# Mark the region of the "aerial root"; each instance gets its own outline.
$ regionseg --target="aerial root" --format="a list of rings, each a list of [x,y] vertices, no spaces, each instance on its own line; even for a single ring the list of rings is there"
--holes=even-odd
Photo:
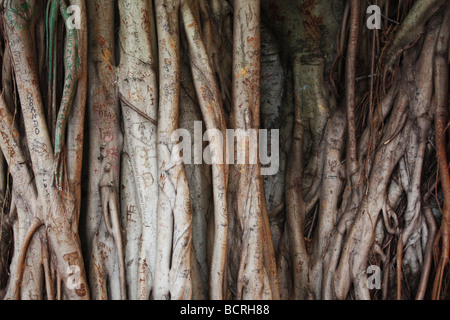
[[[26,235],[19,253],[16,272],[15,276],[14,289],[14,300],[20,300],[20,291],[22,283],[23,275],[25,260],[27,253],[29,245],[34,235],[44,224],[39,218],[35,218],[32,223]]]

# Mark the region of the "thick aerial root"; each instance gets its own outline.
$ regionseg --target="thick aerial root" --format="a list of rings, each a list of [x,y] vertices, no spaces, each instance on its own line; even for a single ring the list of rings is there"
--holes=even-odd
[[[170,273],[174,222],[173,211],[176,194],[176,187],[173,183],[172,176],[176,176],[175,183],[181,172],[172,172],[176,169],[171,160],[171,135],[178,125],[179,78],[179,42],[178,15],[180,0],[172,1],[160,0],[155,3],[157,22],[157,29],[159,41],[159,62],[161,66],[160,83],[160,105],[158,119],[159,120],[157,143],[159,187],[158,196],[157,223],[157,247],[156,256],[155,279],[153,290],[153,296],[155,300],[170,300],[170,282],[169,277]]]
[[[120,160],[123,144],[123,137],[120,122],[120,112],[117,86],[114,85],[117,80],[114,51],[115,45],[114,31],[107,26],[114,24],[115,15],[114,11],[115,7],[114,2],[99,0],[86,1],[88,22],[89,38],[88,76],[89,80],[88,103],[90,133],[88,148],[91,155],[88,166],[89,170],[86,228],[86,233],[88,246],[86,254],[90,271],[90,283],[93,299],[120,299],[126,296],[124,259],[119,218],[118,198],[120,182]],[[107,287],[107,281],[112,285]]]
[[[66,70],[63,95],[56,122],[55,133],[55,170],[52,184],[60,190],[63,191],[63,178],[67,178],[66,165],[67,160],[64,156],[63,150],[65,145],[67,125],[69,121],[69,118],[76,92],[80,75],[80,61],[78,55],[78,31],[74,28],[67,28],[67,32],[65,44],[64,65]],[[48,39],[47,50],[49,58],[49,83],[53,83],[56,77],[54,73],[54,67],[56,67],[56,58],[54,54],[56,44],[55,37],[55,25],[57,12],[55,8],[59,7],[64,20],[67,24],[69,17],[65,1],[57,0],[53,0],[47,4],[50,6],[50,14],[48,18],[51,24],[47,26]],[[53,91],[50,95],[54,103],[55,93],[53,85]],[[65,186],[67,190],[67,182]]]
[[[150,289],[146,284],[152,281],[146,281],[146,277],[152,277],[152,274],[144,259],[144,263],[140,264],[140,259],[135,259],[139,256],[142,231],[142,220],[141,215],[137,208],[135,180],[132,171],[130,156],[126,152],[122,156],[121,173],[121,186],[122,186],[120,202],[122,219],[121,223],[125,234],[123,238],[124,246],[124,253],[125,257],[127,294],[129,300],[147,300],[150,294]],[[139,265],[143,265],[144,269],[140,272]],[[138,290],[139,286],[146,288]]]
[[[351,9],[349,22],[350,26],[349,42],[347,55],[346,74],[346,102],[347,118],[348,126],[347,128],[348,134],[346,164],[347,188],[355,188],[359,182],[358,171],[356,139],[356,119],[355,115],[356,101],[355,90],[356,92],[356,63],[360,24],[360,15],[361,1],[357,0],[351,0],[350,5]],[[357,203],[360,199],[352,198]]]
[[[20,300],[20,290],[22,282],[24,266],[25,262],[26,254],[27,256],[28,247],[34,235],[44,224],[39,218],[35,218],[32,223],[26,235],[21,248],[19,254],[17,262],[17,266],[14,283],[14,300]]]
[[[342,174],[344,169],[342,165],[338,165],[344,144],[345,138],[345,131],[347,124],[346,118],[343,110],[336,113],[329,121],[325,131],[325,141],[326,147],[324,152],[326,156],[324,163],[324,170],[322,184],[328,187],[320,189],[320,200],[317,226],[317,230],[312,243],[314,249],[311,256],[311,260],[310,291],[314,294],[316,299],[324,298],[322,295],[322,278],[329,278],[329,274],[324,273],[327,264],[326,253],[328,248],[332,247],[340,241],[333,242],[333,231],[336,227],[338,219],[336,212],[338,209],[338,200],[343,188]],[[340,250],[334,250],[333,252],[337,252]]]
[[[63,95],[61,105],[58,112],[55,135],[55,154],[61,153],[63,144],[65,143],[66,131],[70,113],[71,111],[80,75],[79,71],[80,69],[80,63],[78,55],[78,36],[77,29],[73,28],[67,28],[65,48],[64,63],[66,70]],[[60,10],[64,20],[66,23],[69,18],[67,8],[67,6],[64,1],[58,1],[60,4]]]
[[[68,274],[64,267],[75,266],[80,269],[81,277],[80,287],[75,290],[65,290],[68,298],[79,299],[85,299],[89,297],[85,276],[81,250],[77,233],[73,231],[73,227],[71,219],[75,214],[70,200],[72,196],[69,190],[63,194],[56,191],[51,185],[51,178],[50,169],[54,163],[54,155],[51,149],[52,144],[44,113],[43,102],[39,86],[39,76],[37,70],[37,63],[34,54],[33,37],[28,30],[22,33],[16,23],[21,19],[20,14],[11,10],[11,19],[5,19],[7,34],[14,63],[18,95],[20,99],[25,127],[26,137],[35,179],[35,185],[39,197],[40,211],[44,211],[43,222],[46,226],[49,242],[54,254],[58,271],[61,275],[64,282],[68,281]],[[10,8],[20,6],[21,2],[13,0],[9,3]],[[28,62],[23,69],[22,61]],[[13,176],[15,181],[22,181],[18,178]],[[25,197],[26,192],[20,196]]]
[[[191,264],[196,263],[193,256],[192,237],[192,217],[190,201],[190,195],[184,165],[178,158],[180,150],[175,146],[173,135],[178,128],[180,93],[180,78],[181,74],[180,61],[180,43],[178,19],[179,17],[180,1],[157,0],[155,4],[157,20],[157,28],[159,39],[160,87],[160,105],[158,119],[158,132],[157,143],[159,186],[157,218],[157,246],[155,284],[153,294],[155,299],[159,300],[174,299],[183,299],[188,300],[192,298],[193,287],[192,282],[194,269]]]
[[[8,174],[0,162],[0,195],[5,185],[11,187],[17,212],[12,228],[14,254],[2,257],[11,271],[5,298],[40,299],[121,299],[378,299],[381,295],[368,284],[368,265],[383,267],[381,298],[424,299],[430,288],[430,273],[434,278],[432,298],[444,298],[450,255],[450,178],[447,155],[450,10],[444,0],[380,1],[373,3],[385,9],[382,29],[370,31],[365,25],[367,4],[360,0],[154,0],[133,2],[129,0],[47,0],[47,33],[39,0],[0,0],[4,26],[0,33],[3,55],[2,84],[5,91],[0,97],[0,146],[8,164]],[[242,141],[218,141],[227,133],[257,132],[259,128],[280,130],[280,171],[272,177],[260,177],[268,164],[246,156],[250,163],[229,166],[223,163],[232,145],[237,152],[264,151],[249,135]],[[80,172],[84,166],[88,178],[85,226],[85,253],[78,234],[82,193]],[[220,164],[184,166],[189,147],[194,147],[197,163],[205,141]],[[81,30],[64,29],[60,15],[68,22],[66,2],[82,8]],[[84,128],[85,101],[89,100],[89,128]],[[86,280],[83,257],[88,257],[90,289]],[[200,130],[204,141],[187,142]],[[429,130],[435,117],[436,145]],[[83,146],[84,130],[89,134],[89,146]],[[436,274],[431,273],[433,253],[436,260]],[[72,290],[76,275],[81,284]],[[443,213],[439,233],[436,224]],[[39,94],[48,90],[47,100]]]
[[[396,273],[397,287],[397,300],[402,300],[402,278],[403,258],[403,249],[404,247],[402,238],[400,238],[397,245],[397,252],[396,257],[397,269]]]
[[[279,292],[272,238],[270,232],[267,209],[260,163],[256,161],[250,163],[234,165],[231,171],[230,180],[234,180],[229,189],[229,213],[234,215],[233,219],[237,222],[234,230],[230,228],[230,237],[239,237],[241,242],[240,252],[239,256],[233,255],[238,260],[230,263],[237,263],[240,269],[232,276],[236,277],[236,283],[229,284],[234,288],[235,284],[237,299],[279,299]],[[260,56],[261,52],[260,15],[260,4],[258,0],[245,1],[239,0],[235,2],[234,46],[233,87],[233,105],[230,120],[230,126],[235,130],[260,129]],[[234,145],[234,152],[231,156],[245,152],[247,161],[257,158],[255,145],[258,141],[252,141],[251,136],[247,135],[243,144],[230,141],[230,145]],[[245,19],[248,24],[240,24],[241,19]],[[228,251],[235,250],[231,246]]]
[[[155,53],[155,42],[153,8],[152,1],[140,1],[131,3],[127,1],[119,1],[119,9],[121,21],[127,21],[121,24],[120,31],[120,42],[121,54],[120,65],[118,69],[119,89],[119,99],[122,105],[125,143],[124,148],[129,155],[133,175],[134,189],[137,195],[134,210],[141,214],[141,227],[138,260],[139,271],[134,275],[127,275],[134,279],[138,276],[137,292],[129,293],[142,300],[148,300],[153,286],[153,279],[155,271],[157,230],[156,226],[158,197],[157,168],[157,156],[155,148],[157,136],[157,118],[158,100],[157,63],[158,57]],[[138,38],[139,42],[134,41]]]
[[[84,142],[87,94],[88,42],[88,20],[87,15],[86,0],[70,0],[69,4],[79,7],[81,15],[80,20],[81,29],[77,30],[78,59],[75,63],[79,65],[78,71],[79,77],[77,82],[76,95],[73,100],[73,104],[71,108],[71,114],[68,121],[68,129],[66,142],[67,166],[67,171],[70,188],[74,193],[75,199],[76,216],[73,225],[74,233],[78,232],[81,209],[81,201],[82,195],[81,186],[83,162],[83,156],[86,146]]]

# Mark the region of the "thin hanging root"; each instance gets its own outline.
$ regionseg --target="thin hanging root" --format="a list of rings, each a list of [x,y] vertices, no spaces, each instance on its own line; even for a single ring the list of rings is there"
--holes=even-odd
[[[118,196],[114,186],[113,187],[111,181],[108,181],[109,174],[111,173],[111,169],[108,165],[105,169],[105,174],[100,184],[100,190],[102,206],[102,210],[105,224],[109,234],[113,237],[116,248],[119,265],[119,276],[121,295],[121,300],[126,300],[126,282],[125,271],[124,252],[120,227],[120,218],[119,216],[120,212],[118,204]]]
[[[151,123],[156,126],[158,125],[158,122],[140,110],[132,104],[119,92],[118,94],[119,100],[142,117]]]
[[[397,300],[402,300],[402,280],[401,282],[402,277],[403,251],[403,245],[402,236],[400,236],[398,241],[397,248],[397,255],[396,253],[397,261],[397,271],[396,275],[397,279]]]
[[[434,261],[437,266],[438,263],[440,254],[439,245],[442,237],[441,232],[441,231],[440,229],[437,233],[436,237],[433,244],[433,255]]]
[[[442,244],[441,255],[434,283],[432,298],[439,300],[441,295],[443,275],[445,268],[449,262],[450,246],[450,179],[449,168],[446,153],[446,131],[448,123],[448,82],[449,70],[447,58],[448,58],[448,51],[450,24],[450,7],[447,9],[445,18],[442,25],[437,43],[435,62],[435,67],[436,109],[435,119],[436,141],[436,151],[439,169],[442,191],[444,198],[443,218],[440,233],[442,237]]]
[[[429,19],[439,8],[446,0],[418,0],[411,9],[402,24],[388,50],[386,56],[386,69],[385,73],[388,71],[392,71],[392,68],[395,62],[404,50],[406,50],[417,39],[417,35],[421,33],[426,23]]]
[[[433,246],[433,241],[436,235],[437,228],[435,220],[430,208],[424,208],[424,213],[426,221],[429,231],[429,236],[427,242],[425,253],[425,257],[424,259],[422,272],[420,281],[416,296],[416,300],[423,300],[425,296],[426,290],[428,285],[428,281],[431,267]],[[428,201],[424,199],[425,202]]]
[[[109,205],[111,214],[113,220],[112,223],[112,227],[114,231],[114,237],[119,263],[119,277],[121,293],[121,299],[126,301],[126,282],[124,256],[124,252],[120,227],[120,216],[119,218],[120,210],[118,204],[118,197],[116,193],[113,193],[110,199]]]
[[[80,289],[70,290],[64,290],[69,299],[85,300],[89,298],[81,248],[79,241],[78,234],[72,230],[69,220],[73,215],[74,209],[69,201],[64,201],[71,197],[71,193],[60,194],[51,185],[51,176],[49,169],[54,165],[54,155],[51,151],[52,143],[44,115],[44,104],[39,86],[40,80],[37,70],[35,52],[30,32],[25,32],[16,26],[20,18],[17,14],[11,13],[11,19],[3,19],[12,57],[14,62],[18,96],[20,100],[29,153],[35,178],[34,185],[39,196],[40,204],[45,209],[53,208],[51,214],[45,214],[45,224],[53,226],[47,229],[50,244],[60,271],[69,265],[69,261],[63,257],[71,256],[70,265],[74,265],[80,268]],[[20,179],[20,175],[15,172],[14,181],[25,183],[27,182]],[[68,278],[68,273],[60,273],[65,282]],[[21,0],[14,0],[13,3],[20,4]],[[17,292],[11,294],[19,296]],[[39,146],[38,149],[31,146]],[[15,282],[12,287],[16,286]]]
[[[44,242],[42,238],[41,240],[42,262],[43,270],[44,268],[45,283],[46,291],[48,300],[54,300],[54,290],[53,279],[51,275],[50,268],[49,250],[48,246],[45,241]]]
[[[20,292],[23,276],[25,260],[27,253],[29,245],[34,235],[44,224],[39,218],[35,218],[32,223],[26,235],[21,248],[19,252],[17,263],[17,267],[15,276],[14,289],[14,300],[20,300]]]
[[[350,26],[349,43],[347,56],[346,75],[346,82],[347,86],[346,93],[348,132],[347,156],[346,160],[347,170],[348,187],[355,187],[358,182],[356,174],[358,169],[357,163],[356,130],[356,118],[355,114],[356,104],[356,61],[358,50],[358,43],[360,24],[360,16],[361,0],[351,0]]]
[[[440,300],[442,288],[443,280],[444,273],[445,269],[449,262],[449,256],[443,251],[439,261],[439,263],[436,269],[436,274],[433,286],[432,297],[433,300]],[[444,244],[444,240],[443,243],[443,250],[449,248]],[[445,237],[442,237],[443,241]],[[448,234],[447,237],[449,236]]]
[[[62,280],[58,273],[56,276],[56,300],[61,301],[62,299],[62,289],[61,284]]]
[[[240,166],[234,166],[232,171],[236,183],[230,190],[231,201],[236,201],[236,214],[242,230],[242,240],[240,266],[237,276],[237,299],[279,299],[279,294],[277,274],[271,236],[269,232],[268,215],[260,164],[247,164]],[[233,98],[230,125],[233,130],[246,129],[260,129],[260,77],[261,63],[260,2],[256,0],[239,0],[234,2],[235,18],[234,23],[233,60],[234,58],[233,74],[238,76],[233,78]],[[248,143],[240,150],[250,151]],[[247,69],[243,74],[242,67]],[[245,38],[248,41],[240,41]],[[240,23],[245,20],[245,24]]]
[[[108,222],[108,213],[105,214],[105,224],[107,222],[108,227],[107,228],[114,240],[117,252],[117,256],[119,263],[119,276],[121,295],[121,300],[126,300],[126,284],[124,256],[124,251],[122,242],[122,238],[120,228],[118,202],[118,198],[116,192],[108,191],[109,194],[107,207],[109,208],[109,214],[113,222]],[[106,188],[102,188],[102,196],[103,194],[103,190]]]
[[[433,286],[432,297],[433,300],[440,300],[441,295],[443,278],[445,269],[449,262],[449,247],[450,249],[449,241],[450,235],[448,231],[450,229],[448,224],[443,221],[443,225],[436,239],[436,246],[439,242],[439,240],[442,240],[442,249],[440,259],[439,257],[439,262],[436,268],[436,274]]]

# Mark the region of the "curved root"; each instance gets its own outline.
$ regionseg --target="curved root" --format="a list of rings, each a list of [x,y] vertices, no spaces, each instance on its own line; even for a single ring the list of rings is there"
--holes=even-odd
[[[25,260],[29,245],[34,235],[44,224],[39,218],[35,218],[32,223],[24,239],[19,255],[17,262],[17,268],[15,276],[14,287],[14,300],[20,300],[20,290],[22,282],[23,276],[24,266]]]

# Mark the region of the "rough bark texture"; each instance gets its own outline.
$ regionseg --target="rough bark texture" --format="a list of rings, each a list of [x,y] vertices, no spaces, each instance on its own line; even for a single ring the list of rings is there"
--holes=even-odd
[[[450,252],[449,95],[449,62],[450,6],[445,0],[375,1],[381,12],[381,29],[368,29],[367,2],[357,0],[0,0],[1,25],[0,32],[1,73],[0,120],[0,297],[7,300],[116,299],[147,300],[188,299],[448,299],[448,261]]]

